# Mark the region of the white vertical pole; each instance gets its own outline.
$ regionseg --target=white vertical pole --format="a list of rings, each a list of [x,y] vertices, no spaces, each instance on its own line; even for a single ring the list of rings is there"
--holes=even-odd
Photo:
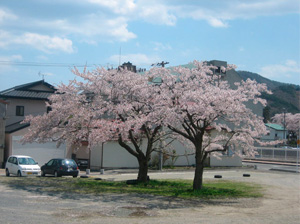
[[[285,160],[287,160],[287,148],[285,148]]]
[[[297,147],[297,162],[296,169],[297,169],[296,171],[298,174],[299,170],[299,147]]]

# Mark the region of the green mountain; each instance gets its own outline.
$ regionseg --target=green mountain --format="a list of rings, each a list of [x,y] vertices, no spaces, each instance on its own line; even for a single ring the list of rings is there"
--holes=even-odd
[[[284,109],[290,113],[300,113],[300,85],[289,84],[273,81],[262,76],[258,74],[246,71],[237,71],[244,81],[249,78],[255,80],[259,83],[265,83],[268,87],[273,93],[272,95],[266,94],[262,94],[262,98],[266,99],[268,103],[264,111],[264,116],[267,121],[273,116],[278,113],[283,113]]]

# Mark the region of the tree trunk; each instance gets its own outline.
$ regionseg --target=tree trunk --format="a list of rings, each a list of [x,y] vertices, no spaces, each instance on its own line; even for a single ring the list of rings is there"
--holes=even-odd
[[[147,182],[148,180],[148,162],[147,158],[143,156],[142,158],[138,158],[139,165],[139,169],[138,176],[137,178],[138,182]]]
[[[202,161],[198,162],[196,158],[196,166],[194,178],[193,185],[193,190],[198,190],[202,189],[203,177],[204,165]]]
[[[196,148],[195,159],[196,165],[194,178],[193,185],[193,190],[198,190],[202,189],[203,177],[204,165],[204,161],[201,148],[202,142],[199,143],[201,144],[196,144]]]

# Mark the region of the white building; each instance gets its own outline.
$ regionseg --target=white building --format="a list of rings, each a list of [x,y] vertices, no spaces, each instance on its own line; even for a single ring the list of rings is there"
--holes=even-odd
[[[262,141],[270,141],[283,140],[284,138],[284,127],[280,126],[282,125],[271,123],[267,123],[265,124],[269,133],[261,138]]]

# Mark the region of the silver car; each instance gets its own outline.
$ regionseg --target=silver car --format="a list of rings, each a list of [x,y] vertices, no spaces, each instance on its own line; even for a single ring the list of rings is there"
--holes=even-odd
[[[8,159],[5,166],[6,176],[10,176],[10,174],[16,175],[21,177],[22,176],[37,175],[41,175],[41,171],[40,167],[34,159],[28,156],[20,155],[13,155],[8,158]]]

